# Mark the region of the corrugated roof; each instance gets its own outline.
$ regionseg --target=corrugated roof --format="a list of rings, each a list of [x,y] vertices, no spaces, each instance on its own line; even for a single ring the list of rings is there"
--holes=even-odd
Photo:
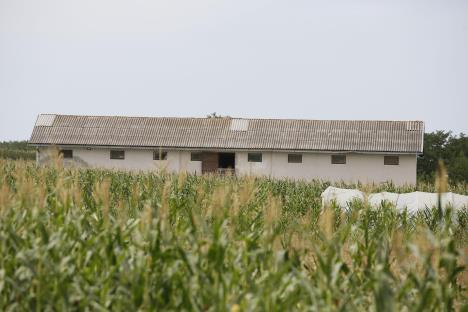
[[[341,151],[422,153],[424,125],[423,121],[364,121],[265,119],[241,119],[247,121],[234,121],[230,118],[176,118],[154,117],[81,116],[61,115],[39,115],[30,140],[33,144],[147,147],[229,149],[311,151]],[[244,131],[238,131],[240,127]]]

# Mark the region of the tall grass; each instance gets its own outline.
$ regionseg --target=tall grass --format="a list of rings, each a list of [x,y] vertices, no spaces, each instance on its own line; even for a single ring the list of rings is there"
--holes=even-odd
[[[438,218],[436,212],[414,216],[399,214],[390,206],[372,209],[362,202],[355,202],[349,211],[343,212],[335,207],[321,207],[320,193],[329,185],[318,181],[309,183],[250,178],[113,172],[108,171],[63,169],[60,165],[50,168],[38,168],[29,162],[0,161],[0,309],[5,311],[24,310],[171,310],[236,311],[265,310],[374,310],[383,311],[404,310],[413,311],[462,309],[467,300],[467,213],[460,213],[455,221],[448,217]],[[372,186],[372,190],[411,191],[415,189],[390,186]],[[451,186],[451,190],[467,194],[466,186]],[[418,186],[425,190],[435,190],[433,185]]]

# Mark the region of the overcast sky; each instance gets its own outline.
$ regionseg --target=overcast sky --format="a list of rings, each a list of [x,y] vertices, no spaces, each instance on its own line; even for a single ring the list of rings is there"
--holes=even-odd
[[[202,117],[212,112],[238,117],[330,119],[424,120],[428,131],[442,129],[468,133],[468,0],[381,0],[305,1],[221,0],[128,0],[0,0],[0,140],[28,139],[38,113],[150,116],[189,116]]]

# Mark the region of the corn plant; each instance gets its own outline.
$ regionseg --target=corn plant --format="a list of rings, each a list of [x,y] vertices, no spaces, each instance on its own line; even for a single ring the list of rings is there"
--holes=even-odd
[[[333,206],[322,207],[320,194],[330,183],[320,181],[304,182],[247,177],[178,175],[161,172],[138,173],[118,172],[93,169],[67,169],[59,166],[43,168],[26,161],[0,161],[0,311],[33,310],[106,310],[275,311],[336,311],[340,310],[413,311],[441,311],[466,309],[468,275],[466,270],[468,234],[468,211],[460,211],[454,221],[447,215],[440,216],[436,209],[414,216],[397,212],[394,207],[385,203],[374,210],[365,202],[354,201],[347,212]],[[401,188],[391,185],[364,186],[371,189],[393,191],[436,190],[435,185],[423,185]],[[449,186],[449,190],[467,194],[466,186]]]

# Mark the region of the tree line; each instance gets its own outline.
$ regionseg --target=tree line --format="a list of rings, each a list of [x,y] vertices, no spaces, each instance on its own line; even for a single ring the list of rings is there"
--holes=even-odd
[[[35,147],[29,146],[27,141],[11,141],[9,142],[0,142],[0,159],[12,159],[17,160],[15,159],[35,160]]]
[[[464,134],[455,135],[449,131],[434,131],[436,132],[426,133],[424,137],[424,154],[418,159],[417,170],[419,180],[428,181],[433,181],[439,159],[443,161],[447,169],[450,182],[455,183],[468,183],[468,137]]]

